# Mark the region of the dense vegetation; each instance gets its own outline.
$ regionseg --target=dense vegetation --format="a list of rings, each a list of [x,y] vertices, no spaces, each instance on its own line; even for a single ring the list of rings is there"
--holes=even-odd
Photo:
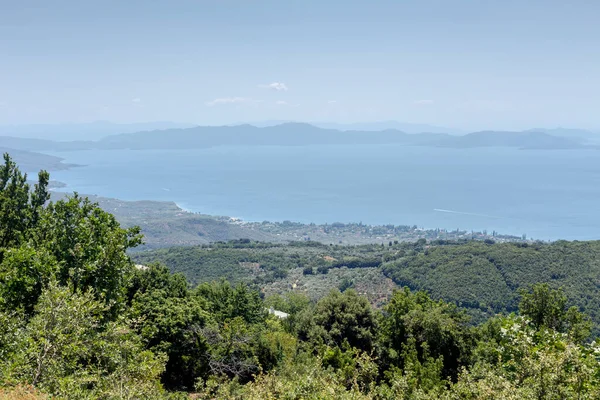
[[[494,316],[481,326],[472,326],[466,313],[453,303],[433,299],[424,291],[396,290],[382,309],[376,309],[353,289],[334,290],[315,303],[298,291],[262,299],[257,290],[242,282],[233,285],[225,281],[200,284],[192,288],[182,274],[173,274],[159,263],[136,267],[125,251],[141,242],[138,229],[122,229],[112,215],[79,196],[48,203],[48,173],[39,173],[39,182],[32,188],[8,156],[0,170],[0,396],[9,398],[134,399],[187,398],[193,391],[195,398],[254,399],[483,399],[533,399],[598,398],[600,394],[600,345],[589,341],[591,321],[575,307],[571,307],[564,293],[541,283],[522,293],[516,313]],[[305,269],[324,260],[322,275],[344,263],[358,269],[373,269],[375,256],[391,265],[401,260],[393,245],[353,249],[311,245],[284,246],[295,269],[301,259]],[[207,252],[229,251],[237,261],[240,249],[261,258],[255,262],[278,263],[286,259],[272,253],[273,246],[242,241],[212,246]],[[431,251],[423,242],[402,250],[405,258]],[[288,314],[284,319],[270,313],[271,308]],[[338,252],[328,260],[321,257],[324,251]]]
[[[407,286],[415,290],[425,290],[435,298],[441,298],[472,310],[480,310],[489,315],[502,311],[517,311],[520,289],[528,288],[535,283],[547,283],[555,288],[563,288],[570,304],[578,306],[592,317],[597,326],[600,324],[600,279],[600,241],[588,242],[572,242],[560,241],[548,244],[507,243],[497,244],[470,241],[466,243],[428,246],[423,252],[404,256],[383,266],[383,272],[401,286]]]
[[[467,310],[473,321],[479,323],[499,312],[513,312],[517,310],[520,297],[520,290],[529,288],[536,283],[547,283],[555,289],[562,288],[567,297],[569,305],[576,305],[593,318],[595,337],[600,333],[600,279],[600,241],[586,242],[520,243],[494,243],[490,241],[420,241],[414,242],[391,242],[384,245],[328,246],[313,242],[295,242],[288,245],[239,241],[195,247],[186,247],[144,252],[134,255],[135,261],[143,264],[159,261],[175,272],[182,272],[191,283],[209,282],[223,276],[236,282],[241,281],[252,284],[268,293],[275,287],[287,291],[294,284],[312,297],[313,274],[327,274],[340,268],[357,269],[377,269],[379,274],[390,278],[400,287],[426,291],[435,299],[442,299]],[[389,287],[381,286],[368,289],[379,293],[369,293],[371,298],[378,299],[389,295]],[[354,272],[352,280],[359,285],[361,276]],[[301,269],[304,275],[297,278],[296,269]],[[336,280],[329,288],[340,288]]]
[[[208,282],[224,277],[235,282],[240,281],[259,283],[270,282],[284,277],[293,268],[303,268],[305,274],[327,273],[329,269],[344,266],[352,268],[378,267],[388,250],[380,245],[346,246],[330,246],[315,242],[293,242],[289,244],[265,243],[246,240],[237,240],[225,243],[220,242],[209,245],[190,247],[177,247],[137,253],[132,255],[135,261],[144,264],[159,261],[167,265],[174,272],[182,272],[193,285],[203,282]],[[406,245],[412,247],[412,243]]]

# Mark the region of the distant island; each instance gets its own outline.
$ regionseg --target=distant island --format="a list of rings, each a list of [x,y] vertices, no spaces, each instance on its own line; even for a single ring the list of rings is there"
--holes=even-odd
[[[569,129],[535,129],[517,132],[491,131],[474,132],[464,135],[455,135],[437,132],[409,133],[394,129],[376,131],[366,130],[346,130],[328,129],[304,123],[285,123],[272,126],[258,127],[246,124],[233,126],[199,126],[186,128],[151,130],[105,136],[97,140],[59,141],[18,136],[18,130],[12,135],[0,136],[0,146],[8,149],[34,152],[87,150],[91,149],[108,150],[128,149],[143,150],[170,149],[194,149],[221,146],[297,146],[320,145],[370,145],[393,144],[398,145],[455,148],[502,147],[537,150],[598,149],[600,144],[600,134],[588,131]]]

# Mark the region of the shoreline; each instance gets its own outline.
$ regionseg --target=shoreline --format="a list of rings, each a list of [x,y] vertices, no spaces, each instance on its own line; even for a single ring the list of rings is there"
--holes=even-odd
[[[381,225],[358,222],[338,222],[306,223],[286,220],[282,221],[272,220],[254,221],[246,220],[240,217],[206,214],[194,210],[181,203],[170,200],[123,200],[115,198],[79,193],[99,203],[102,208],[114,214],[120,221],[127,225],[139,225],[148,231],[152,225],[159,223],[184,225],[184,217],[190,226],[180,226],[178,234],[185,237],[174,241],[180,245],[191,245],[213,241],[228,240],[241,237],[256,238],[267,241],[317,241],[330,244],[382,243],[392,241],[416,241],[420,239],[433,240],[470,240],[531,243],[536,242],[553,242],[557,240],[537,240],[521,236],[497,232],[479,231],[463,229],[426,228],[415,225],[395,225],[391,224]],[[203,233],[202,225],[210,222],[225,224],[239,229],[235,236],[221,234],[214,238]],[[60,197],[72,194],[67,183],[56,181],[56,186],[50,188],[50,191]],[[168,236],[157,232],[155,240],[166,243],[171,240],[160,236]],[[203,240],[197,240],[199,234]]]
[[[285,231],[289,234],[293,232],[297,237],[298,231],[319,231],[327,235],[331,233],[337,236],[346,236],[350,233],[354,234],[358,231],[366,232],[370,239],[381,240],[396,239],[400,232],[405,233],[401,236],[412,236],[415,241],[423,238],[436,236],[432,240],[442,240],[451,238],[455,240],[469,238],[473,240],[490,240],[520,242],[553,242],[553,240],[543,240],[525,239],[521,236],[498,233],[489,234],[485,232],[460,229],[452,230],[437,228],[425,228],[414,225],[397,225],[389,224],[385,225],[367,224],[360,222],[351,222],[343,223],[339,222],[311,223],[296,222],[287,220],[281,221],[266,220],[262,221],[249,221],[239,217],[211,215],[193,211],[174,201],[172,202],[181,212],[213,219],[236,225],[244,226],[280,235]],[[310,240],[310,234],[304,234],[300,240]]]

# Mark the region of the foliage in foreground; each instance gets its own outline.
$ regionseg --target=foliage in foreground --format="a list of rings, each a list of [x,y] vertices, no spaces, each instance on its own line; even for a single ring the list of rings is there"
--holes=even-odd
[[[600,345],[589,341],[591,321],[576,308],[568,308],[565,294],[542,284],[522,293],[518,313],[497,316],[478,327],[470,326],[468,316],[454,304],[432,299],[425,291],[396,290],[382,310],[373,309],[367,300],[352,289],[332,292],[315,303],[298,293],[264,299],[243,283],[233,286],[226,281],[207,283],[191,289],[182,275],[172,274],[160,264],[136,269],[125,251],[141,241],[138,230],[123,230],[110,214],[77,196],[54,203],[47,203],[47,174],[41,172],[39,184],[31,191],[24,177],[8,157],[0,171],[0,392],[1,398],[138,399],[196,398],[257,399],[589,399],[600,398]],[[266,311],[272,307],[289,314],[282,320]]]

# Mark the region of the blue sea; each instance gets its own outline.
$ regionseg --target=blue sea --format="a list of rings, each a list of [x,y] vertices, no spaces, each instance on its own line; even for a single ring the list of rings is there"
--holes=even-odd
[[[484,231],[520,235],[543,240],[568,239],[600,239],[600,152],[593,150],[530,151],[505,148],[449,149],[391,145],[349,146],[258,147],[220,147],[190,150],[135,151],[129,150],[101,150],[53,153],[72,163],[84,166],[51,173],[53,179],[69,185],[63,190],[128,200],[156,200],[173,201],[183,208],[205,214],[233,216],[248,221],[295,221],[307,223],[358,222],[373,224],[417,225],[421,227]]]

